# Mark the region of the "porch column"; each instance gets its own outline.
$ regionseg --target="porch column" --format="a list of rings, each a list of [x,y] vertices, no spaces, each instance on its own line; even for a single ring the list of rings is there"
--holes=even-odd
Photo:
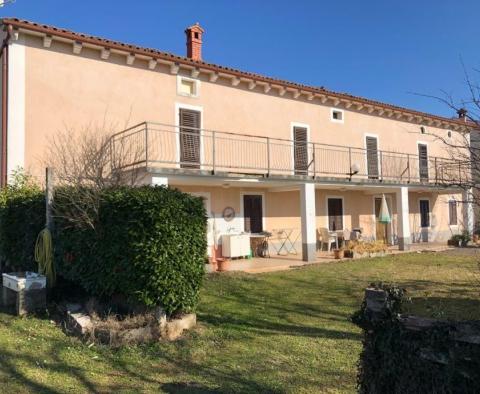
[[[396,191],[397,215],[397,222],[398,230],[397,228],[399,250],[409,250],[411,242],[411,238],[409,215],[408,187],[401,187]]]
[[[316,246],[317,242],[316,237],[316,223],[315,200],[315,185],[312,183],[305,183],[300,186],[301,221],[302,251],[302,257],[303,261],[311,262],[316,260]]]
[[[472,189],[468,189],[470,190],[463,191],[462,195],[463,207],[462,212],[463,210],[463,216],[464,230],[468,230],[469,234],[473,234],[474,230],[474,217],[473,200]]]

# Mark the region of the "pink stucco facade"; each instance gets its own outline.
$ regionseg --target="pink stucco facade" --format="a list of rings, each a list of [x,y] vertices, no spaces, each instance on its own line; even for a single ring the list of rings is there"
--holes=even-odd
[[[308,129],[308,142],[365,149],[367,136],[376,137],[379,150],[411,155],[411,171],[418,172],[418,143],[427,145],[429,157],[450,157],[445,145],[437,137],[456,139],[462,131],[455,123],[421,120],[409,115],[398,115],[389,109],[363,107],[357,104],[314,96],[276,86],[240,78],[236,83],[228,73],[213,73],[165,62],[153,62],[147,57],[110,50],[108,54],[100,47],[83,45],[80,51],[74,49],[75,43],[54,38],[47,45],[43,34],[32,34],[25,30],[20,32],[12,45],[16,46],[11,66],[21,63],[23,79],[16,75],[8,89],[23,89],[24,94],[12,92],[23,99],[22,110],[11,116],[24,119],[14,124],[16,129],[9,130],[9,146],[16,149],[10,154],[9,171],[16,165],[23,167],[39,178],[43,176],[48,144],[56,133],[67,130],[78,134],[87,127],[102,127],[116,132],[144,121],[163,123],[177,131],[179,107],[200,111],[202,129],[288,140],[293,140],[293,127],[299,125]],[[466,208],[460,202],[457,206],[457,223],[452,225],[448,201],[462,201],[461,191],[420,183],[408,184],[404,178],[399,182],[351,182],[346,175],[335,182],[320,178],[295,177],[293,171],[286,177],[262,177],[245,179],[240,173],[212,176],[181,171],[164,173],[158,163],[142,182],[151,183],[160,182],[207,198],[211,226],[215,220],[216,234],[209,233],[211,243],[224,232],[244,230],[243,195],[261,194],[263,207],[263,230],[292,228],[300,234],[302,227],[300,185],[306,182],[315,184],[315,220],[317,228],[328,227],[328,197],[342,198],[343,228],[362,228],[365,235],[376,238],[375,198],[385,195],[389,202],[393,219],[388,231],[388,242],[395,244],[398,230],[397,194],[400,187],[408,187],[410,237],[414,242],[422,239],[422,231],[428,233],[428,241],[443,241],[466,227]],[[420,200],[429,199],[430,218],[428,229],[420,229]],[[195,82],[196,94],[191,96],[179,94],[179,82],[183,76]],[[226,207],[234,208],[236,218],[226,222],[222,215]],[[168,147],[151,147],[152,151],[171,149],[166,155],[174,156],[179,142]],[[342,110],[342,121],[332,120],[332,110]],[[203,160],[209,160],[208,144],[202,139],[206,152],[202,152]],[[328,165],[335,166],[335,154],[331,154]],[[236,146],[249,154],[249,147],[241,147],[240,141]],[[356,158],[363,167],[364,157]]]

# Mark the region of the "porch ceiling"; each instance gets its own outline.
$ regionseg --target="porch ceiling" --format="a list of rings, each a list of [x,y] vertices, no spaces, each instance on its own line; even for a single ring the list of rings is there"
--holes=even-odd
[[[174,175],[169,177],[169,183],[173,185],[186,186],[190,185],[216,187],[233,188],[260,188],[267,189],[271,192],[286,192],[299,190],[301,183],[297,180],[296,182],[290,179],[286,180],[281,180],[269,178],[263,178],[243,176],[234,177],[230,175],[225,177],[219,176],[196,176]],[[380,184],[369,185],[354,183],[316,183],[314,187],[318,190],[337,190],[343,192],[356,191],[374,195],[380,193],[394,193],[402,186],[408,186],[410,192],[427,193],[450,193],[458,191],[451,188],[445,188],[417,185],[400,185],[396,186]]]

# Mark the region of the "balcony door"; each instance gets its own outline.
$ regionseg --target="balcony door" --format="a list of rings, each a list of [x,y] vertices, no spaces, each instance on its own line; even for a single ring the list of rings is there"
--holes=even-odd
[[[419,175],[420,181],[428,181],[429,177],[428,160],[428,154],[427,145],[419,142],[418,146],[419,168]]]
[[[296,175],[308,175],[308,132],[306,127],[293,126],[294,152],[294,170]]]
[[[366,136],[366,145],[367,167],[367,173],[369,179],[378,179],[379,175],[378,151],[378,141],[377,137]]]
[[[200,168],[201,146],[201,138],[200,134],[201,120],[201,111],[179,108],[179,125],[180,161],[180,168]]]

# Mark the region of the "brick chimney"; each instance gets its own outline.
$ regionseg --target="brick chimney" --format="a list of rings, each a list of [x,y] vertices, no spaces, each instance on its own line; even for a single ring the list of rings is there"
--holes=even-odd
[[[457,114],[459,119],[461,119],[465,121],[467,120],[467,115],[468,111],[464,108],[461,108],[457,110]]]
[[[202,36],[204,32],[203,28],[201,28],[198,22],[194,25],[188,27],[185,31],[187,38],[186,47],[187,45],[187,56],[193,60],[197,60],[202,61]]]

